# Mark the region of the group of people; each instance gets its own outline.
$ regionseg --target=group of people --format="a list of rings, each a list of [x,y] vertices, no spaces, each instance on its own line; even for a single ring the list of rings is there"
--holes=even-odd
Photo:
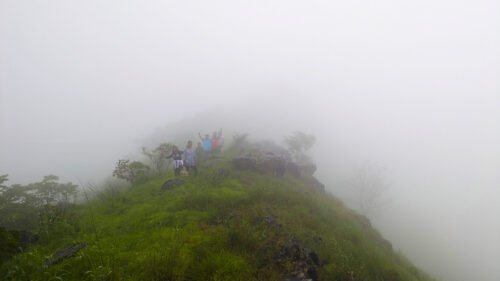
[[[173,158],[173,165],[174,173],[176,176],[180,175],[181,170],[185,167],[189,174],[192,169],[192,171],[194,176],[196,176],[198,171],[196,164],[196,159],[199,159],[203,157],[207,158],[209,156],[220,152],[224,143],[224,139],[222,136],[222,129],[220,129],[219,132],[214,132],[211,139],[208,133],[203,139],[200,133],[198,134],[201,141],[202,142],[198,142],[196,149],[193,149],[193,142],[190,140],[188,140],[186,147],[183,151],[179,150],[177,146],[174,145],[172,148],[172,153],[165,157],[168,159]]]

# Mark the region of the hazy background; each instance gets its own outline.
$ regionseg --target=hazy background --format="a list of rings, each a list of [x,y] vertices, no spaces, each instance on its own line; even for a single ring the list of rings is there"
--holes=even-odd
[[[318,165],[317,175],[333,193],[341,193],[343,182],[352,170],[368,161],[384,168],[385,180],[390,184],[389,203],[373,221],[380,231],[411,260],[439,279],[449,281],[497,281],[500,274],[500,4],[497,0],[459,1],[106,1],[36,1],[0,0],[0,174],[9,173],[10,183],[26,183],[39,180],[46,174],[56,174],[67,180],[98,180],[110,175],[117,159],[137,156],[142,145],[155,145],[160,141],[177,138],[171,132],[186,133],[211,132],[223,126],[228,139],[232,132],[249,132],[255,138],[264,137],[280,141],[283,135],[299,130],[315,134],[318,140],[312,152]]]

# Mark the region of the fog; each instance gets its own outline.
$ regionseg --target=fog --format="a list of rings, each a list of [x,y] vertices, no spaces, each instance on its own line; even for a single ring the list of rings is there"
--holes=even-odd
[[[500,275],[500,119],[500,2],[492,0],[464,1],[226,1],[18,1],[0,0],[0,174],[9,173],[10,183],[26,183],[39,180],[46,174],[56,174],[67,180],[98,180],[110,175],[117,159],[138,157],[141,145],[153,146],[166,139],[183,145],[186,138],[223,128],[227,139],[235,132],[250,133],[254,139],[267,138],[280,142],[285,135],[297,130],[314,134],[318,140],[311,152],[318,166],[317,176],[332,193],[342,196],[345,180],[354,169],[368,162],[384,168],[384,180],[391,186],[386,195],[390,200],[371,221],[393,245],[417,265],[442,281],[496,281]]]

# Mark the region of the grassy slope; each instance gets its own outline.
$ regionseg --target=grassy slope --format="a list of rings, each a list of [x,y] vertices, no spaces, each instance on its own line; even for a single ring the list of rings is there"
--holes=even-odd
[[[51,239],[32,248],[3,266],[0,272],[5,279],[23,280],[279,280],[287,273],[286,265],[277,266],[273,256],[291,236],[297,237],[304,245],[315,250],[321,259],[327,262],[319,271],[320,280],[408,280],[431,280],[398,254],[393,252],[389,245],[369,224],[367,220],[348,209],[336,197],[309,189],[305,181],[298,180],[288,175],[281,179],[256,172],[231,170],[228,161],[223,161],[216,167],[202,170],[198,178],[187,178],[187,184],[159,195],[160,186],[171,174],[159,177],[143,184],[134,186],[112,199],[102,200],[97,198],[79,207],[51,229]],[[76,256],[48,269],[42,266],[43,260],[59,249],[76,241],[86,241],[90,244]],[[220,166],[230,170],[230,175],[222,180],[214,180],[212,175]],[[270,215],[275,216],[281,226],[265,224],[263,218]]]

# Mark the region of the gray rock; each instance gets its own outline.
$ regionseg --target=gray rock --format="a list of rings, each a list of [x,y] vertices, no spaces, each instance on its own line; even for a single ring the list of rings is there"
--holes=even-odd
[[[265,172],[271,173],[272,174],[278,177],[283,177],[284,174],[286,170],[286,163],[284,158],[283,157],[275,156],[265,157],[259,164],[259,167]]]
[[[309,183],[310,181],[310,187],[314,189],[318,190],[322,192],[325,192],[325,186],[318,180],[314,177],[311,177]]]
[[[257,166],[256,160],[252,158],[248,157],[240,157],[233,159],[232,163],[234,168],[242,170],[256,170]]]
[[[269,215],[263,218],[264,225],[265,223],[267,226],[280,228],[283,226],[277,221],[277,217],[270,215]]]
[[[300,172],[301,176],[310,177],[312,177],[317,168],[315,164],[307,164],[303,165],[299,165]]]
[[[186,183],[184,180],[178,179],[171,179],[169,180],[168,180],[162,185],[160,193],[162,193],[167,190],[170,190],[183,185]]]
[[[300,177],[301,175],[300,166],[293,162],[288,162],[286,165],[286,171],[290,173],[295,177]]]
[[[295,238],[290,238],[281,248],[276,258],[278,264],[291,264],[291,271],[289,276],[284,278],[283,281],[288,280],[286,281],[297,280],[303,281],[307,280],[316,281],[318,277],[316,267],[320,265],[319,258],[315,251],[311,249],[304,246],[300,241]]]
[[[47,268],[51,266],[59,263],[68,258],[75,256],[78,251],[86,247],[89,244],[86,242],[81,242],[79,243],[75,243],[71,245],[56,252],[51,259],[45,262],[45,265]]]

